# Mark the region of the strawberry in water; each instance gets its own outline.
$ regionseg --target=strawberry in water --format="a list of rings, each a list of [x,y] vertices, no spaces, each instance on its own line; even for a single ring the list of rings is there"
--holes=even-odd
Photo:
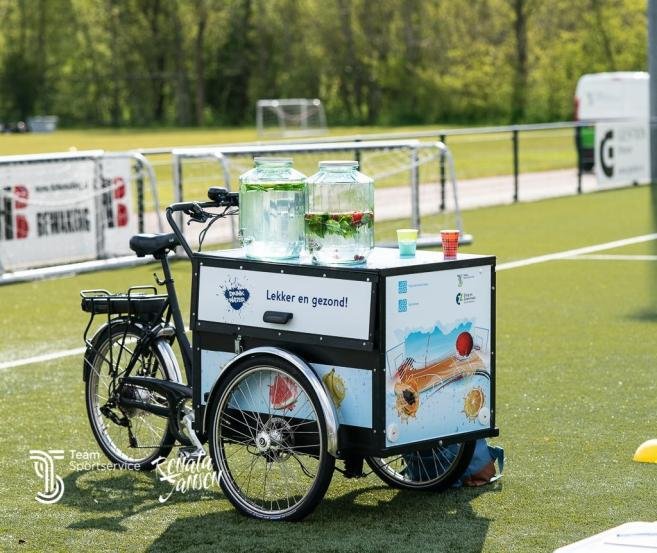
[[[358,224],[362,221],[363,215],[363,213],[361,212],[354,212],[352,215],[352,223],[354,224]]]

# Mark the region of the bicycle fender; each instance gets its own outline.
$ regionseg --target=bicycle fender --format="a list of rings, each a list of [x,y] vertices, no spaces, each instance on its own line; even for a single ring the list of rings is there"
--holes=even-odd
[[[91,339],[87,341],[83,361],[83,382],[87,381],[92,367],[93,359],[95,354],[95,350],[104,337],[104,335],[108,330],[109,325],[129,323],[127,319],[117,318],[110,322],[106,322],[101,325],[94,334]]]
[[[337,457],[338,447],[338,431],[339,425],[334,406],[327,393],[320,379],[307,363],[300,357],[284,349],[273,347],[257,347],[238,354],[225,365],[210,391],[206,405],[210,405],[228,368],[245,359],[260,356],[272,356],[277,357],[291,364],[301,372],[307,379],[317,396],[326,425],[327,433],[327,450],[332,456]],[[204,409],[203,431],[207,433],[208,417],[208,409]]]
[[[178,383],[183,383],[182,375],[174,352],[166,339],[159,339],[160,335],[169,338],[172,328],[163,324],[154,327],[154,332],[157,337],[154,344],[163,361],[167,366],[166,368],[171,380]],[[83,382],[87,381],[91,370],[96,347],[103,338],[110,325],[123,324],[131,324],[143,329],[143,325],[137,322],[126,319],[117,318],[110,323],[107,322],[100,326],[88,343],[84,354],[83,365]]]

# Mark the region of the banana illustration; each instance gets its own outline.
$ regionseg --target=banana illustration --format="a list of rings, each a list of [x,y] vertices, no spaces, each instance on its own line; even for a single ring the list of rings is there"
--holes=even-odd
[[[325,375],[322,380],[336,407],[339,407],[346,394],[345,384],[342,378],[335,372],[335,368],[332,368],[330,372]]]

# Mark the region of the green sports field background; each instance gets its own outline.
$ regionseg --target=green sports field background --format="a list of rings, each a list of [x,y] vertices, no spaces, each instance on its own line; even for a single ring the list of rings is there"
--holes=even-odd
[[[543,552],[631,520],[654,520],[657,466],[632,463],[632,453],[643,440],[656,436],[657,385],[655,355],[657,320],[655,261],[574,259],[546,262],[498,272],[497,395],[499,438],[494,441],[506,449],[506,471],[499,483],[483,488],[453,490],[441,495],[395,491],[386,487],[373,475],[361,480],[346,480],[336,473],[326,497],[314,514],[301,524],[271,524],[247,519],[237,514],[219,491],[177,493],[164,505],[157,498],[170,489],[153,475],[116,471],[71,471],[66,460],[56,466],[66,485],[63,499],[55,505],[40,505],[34,498],[41,485],[29,458],[29,449],[97,451],[85,416],[80,355],[0,371],[0,549],[11,551],[278,551],[374,551]],[[651,233],[654,229],[651,188],[646,186],[532,203],[465,212],[465,228],[475,235],[475,243],[467,251],[497,254],[499,263]],[[7,361],[81,346],[85,317],[79,310],[78,290],[97,286],[119,291],[132,284],[150,283],[155,265],[0,287],[0,361]],[[189,290],[189,266],[182,261],[175,264],[175,276],[187,310]],[[603,252],[607,254],[655,254],[654,241]],[[376,230],[386,234],[399,223],[390,222]]]

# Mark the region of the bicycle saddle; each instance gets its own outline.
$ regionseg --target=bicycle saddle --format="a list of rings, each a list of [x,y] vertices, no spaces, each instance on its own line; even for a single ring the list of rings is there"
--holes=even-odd
[[[138,257],[143,257],[147,255],[159,255],[173,249],[180,244],[174,233],[167,233],[165,234],[138,234],[131,237],[129,244],[131,249],[136,253]]]

